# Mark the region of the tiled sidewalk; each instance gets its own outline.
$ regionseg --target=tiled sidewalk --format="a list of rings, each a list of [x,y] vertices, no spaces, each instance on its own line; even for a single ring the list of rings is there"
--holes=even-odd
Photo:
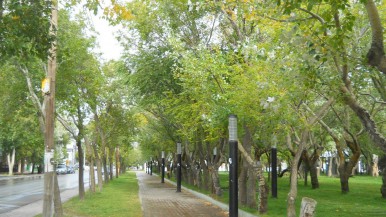
[[[140,170],[137,175],[139,186],[139,191],[144,217],[220,217],[228,217],[228,212],[223,210],[207,201],[199,198],[184,190],[178,193],[176,191],[176,187],[166,182],[162,184],[159,176],[152,176]]]

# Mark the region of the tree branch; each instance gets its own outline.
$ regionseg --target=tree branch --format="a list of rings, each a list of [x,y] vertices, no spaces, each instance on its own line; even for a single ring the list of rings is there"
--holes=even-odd
[[[372,38],[371,47],[367,54],[367,58],[369,65],[376,67],[379,70],[385,75],[386,75],[386,59],[384,50],[383,37],[383,29],[380,17],[378,11],[378,10],[373,0],[366,0],[365,5],[366,9],[370,23],[372,32]]]
[[[15,64],[20,71],[21,71],[24,76],[24,77],[26,80],[29,92],[30,95],[34,106],[36,109],[38,114],[40,129],[41,127],[41,132],[45,133],[45,114],[43,106],[44,104],[45,103],[41,104],[39,99],[34,90],[32,83],[31,78],[29,74],[29,70],[21,65],[17,63]]]

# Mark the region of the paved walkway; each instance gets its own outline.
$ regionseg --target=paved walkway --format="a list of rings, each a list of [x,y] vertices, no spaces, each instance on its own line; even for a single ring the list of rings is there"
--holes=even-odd
[[[144,217],[220,217],[227,217],[229,213],[205,200],[199,198],[183,189],[182,192],[177,193],[175,186],[166,182],[162,184],[159,176],[151,176],[145,172],[139,171],[137,175],[139,186],[139,191]]]
[[[227,205],[214,200],[208,196],[189,190],[182,186],[182,192],[177,193],[175,183],[165,179],[165,183],[161,183],[161,178],[155,175],[151,176],[143,171],[137,171],[136,174],[138,179],[140,200],[142,205],[143,217],[228,217],[228,207]],[[40,200],[25,206],[24,206],[7,213],[0,214],[0,217],[32,217],[41,213],[43,202],[44,201]],[[61,200],[64,202],[78,195],[78,188],[66,190],[61,192]],[[254,216],[243,211],[239,210],[239,217],[252,217]],[[3,177],[0,179],[11,179],[14,177]],[[30,178],[35,178],[31,176]],[[27,178],[28,176],[23,177]]]

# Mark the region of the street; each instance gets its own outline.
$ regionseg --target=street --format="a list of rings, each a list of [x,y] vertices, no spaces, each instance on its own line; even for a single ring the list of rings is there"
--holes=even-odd
[[[40,176],[35,176],[35,178],[28,178],[10,179],[0,180],[0,214],[12,211],[19,208],[43,199],[44,175]],[[60,191],[62,192],[66,190],[71,189],[77,188],[78,184],[78,171],[74,174],[58,175],[58,179]],[[84,178],[85,188],[87,189],[89,178],[88,172],[84,172]]]

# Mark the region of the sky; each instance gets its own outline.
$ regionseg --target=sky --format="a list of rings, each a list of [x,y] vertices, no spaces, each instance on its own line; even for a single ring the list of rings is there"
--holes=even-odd
[[[122,54],[123,49],[119,44],[119,43],[115,37],[116,34],[119,29],[119,27],[114,26],[110,26],[107,21],[97,17],[98,16],[91,15],[92,17],[92,21],[94,25],[95,29],[99,34],[98,36],[97,34],[97,41],[100,47],[100,49],[95,50],[102,53],[102,58],[107,61],[112,59],[117,60],[121,57],[121,52]]]

